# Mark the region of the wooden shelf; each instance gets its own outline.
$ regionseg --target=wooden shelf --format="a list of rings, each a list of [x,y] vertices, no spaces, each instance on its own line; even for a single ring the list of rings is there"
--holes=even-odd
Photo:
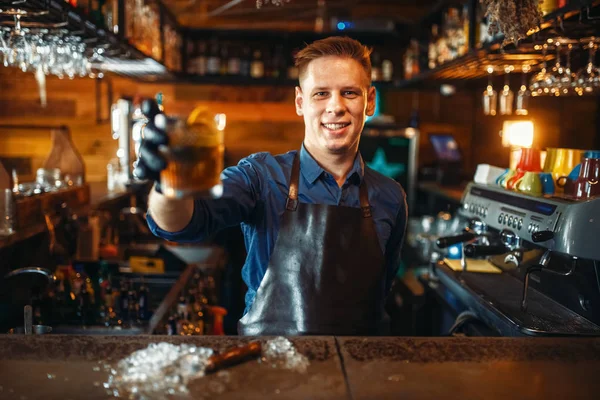
[[[394,83],[394,89],[407,89],[434,85],[438,87],[441,82],[457,83],[485,78],[487,75],[486,68],[489,64],[498,72],[502,71],[503,66],[509,64],[515,67],[513,73],[521,72],[524,65],[530,65],[533,71],[539,68],[543,60],[542,54],[533,48],[534,43],[544,41],[549,37],[558,36],[565,36],[582,37],[600,33],[593,23],[588,24],[582,23],[578,19],[583,9],[587,6],[594,9],[600,8],[600,0],[572,0],[568,5],[545,16],[538,32],[533,32],[517,46],[512,44],[502,48],[504,37],[500,37],[496,40],[479,48],[472,49],[465,55],[448,62],[434,69],[428,70],[410,79]],[[549,50],[546,61],[554,59],[554,53]]]
[[[31,238],[41,233],[48,231],[47,224],[38,223],[38,224],[29,225],[21,229],[17,229],[12,235],[6,236],[0,236],[0,249],[11,245]],[[60,217],[52,217],[51,220],[53,224],[58,224]]]

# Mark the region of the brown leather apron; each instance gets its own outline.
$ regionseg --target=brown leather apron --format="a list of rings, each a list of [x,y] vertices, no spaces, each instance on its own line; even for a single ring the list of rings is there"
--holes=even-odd
[[[363,178],[359,188],[361,208],[302,203],[298,202],[298,189],[300,164],[298,151],[294,159],[286,208],[283,214],[279,232],[268,268],[249,311],[238,323],[239,335],[366,335],[382,333],[385,278],[384,258],[379,243],[368,199],[367,186]]]

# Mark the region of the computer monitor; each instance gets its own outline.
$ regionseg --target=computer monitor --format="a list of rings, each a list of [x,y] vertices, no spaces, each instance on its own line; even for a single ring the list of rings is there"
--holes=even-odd
[[[458,146],[458,144],[454,138],[451,134],[430,134],[429,139],[432,145],[437,158],[439,162],[446,163],[460,163],[462,160],[462,155]]]

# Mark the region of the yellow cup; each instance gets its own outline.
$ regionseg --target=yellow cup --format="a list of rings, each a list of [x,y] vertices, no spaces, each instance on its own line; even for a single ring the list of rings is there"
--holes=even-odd
[[[551,173],[554,165],[555,164],[557,148],[548,148],[546,152],[546,157],[543,166],[543,172],[550,173]]]
[[[539,174],[538,172],[525,172],[524,176],[517,180],[515,184],[516,190],[521,192],[526,193],[537,196],[542,194],[542,186]]]
[[[561,176],[568,176],[575,166],[580,163],[582,151],[575,149],[568,149],[560,148],[556,150],[555,159],[552,165],[551,171],[547,171],[552,173],[552,175],[556,183]]]

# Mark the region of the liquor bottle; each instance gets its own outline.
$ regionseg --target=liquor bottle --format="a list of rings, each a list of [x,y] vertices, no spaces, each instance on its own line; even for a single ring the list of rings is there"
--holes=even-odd
[[[142,321],[147,320],[149,316],[148,301],[148,290],[142,280],[140,287],[138,291],[138,319]]]
[[[119,295],[119,311],[120,315],[121,323],[124,323],[129,320],[129,305],[128,286],[126,281],[122,281],[121,283]]]
[[[156,96],[155,94],[155,99],[159,109],[162,112],[164,112],[164,104],[163,106],[164,100],[164,96],[163,92],[157,92]]]
[[[240,75],[241,71],[241,62],[239,54],[239,48],[235,47],[230,48],[228,63],[227,66],[227,70],[228,74],[236,76]]]
[[[431,38],[428,47],[428,69],[434,69],[437,65],[438,54],[437,53],[437,43],[439,39],[439,28],[437,24],[433,24],[431,30]]]
[[[253,55],[253,59],[251,63],[251,67],[250,74],[252,78],[257,78],[255,79],[263,78],[265,73],[264,68],[264,64],[262,59],[262,55],[260,50],[255,50]]]
[[[250,47],[246,46],[244,46],[242,50],[242,55],[240,61],[240,75],[246,77],[250,76],[251,66],[251,52]]]
[[[224,75],[228,75],[228,61],[229,63],[228,49],[227,44],[223,43],[221,46],[220,51],[219,75],[224,76]]]
[[[413,68],[412,64],[414,60],[412,53],[412,48],[409,46],[406,50],[405,54],[403,56],[404,75],[404,79],[407,80],[411,79],[413,76]]]
[[[198,52],[196,56],[193,61],[194,73],[200,76],[203,76],[207,74],[207,43],[201,40],[198,44]]]
[[[470,26],[469,15],[469,5],[464,5],[460,17],[460,21],[461,29],[459,29],[458,55],[461,56],[465,55],[468,51],[469,41],[468,43],[469,37]]]
[[[166,326],[167,334],[167,335],[171,336],[172,335],[177,335],[177,323],[175,318],[173,315],[169,316]]]
[[[383,80],[388,82],[392,80],[393,78],[393,65],[391,61],[387,59],[384,59],[382,63],[382,76]]]
[[[277,45],[277,46],[272,59],[272,71],[271,76],[274,78],[281,78],[285,76],[286,70],[286,65],[285,59],[283,53],[283,48],[281,45]]]
[[[189,316],[189,311],[187,302],[183,292],[182,292],[177,305],[177,314],[180,320],[187,320]]]
[[[371,81],[375,82],[383,80],[382,79],[382,75],[381,58],[379,54],[380,53],[374,52],[373,51],[372,56]]]
[[[263,77],[265,78],[269,78],[273,77],[273,60],[271,56],[271,52],[269,48],[266,48],[261,51],[261,57],[263,64]]]
[[[219,46],[214,40],[211,44],[209,54],[207,60],[207,75],[215,76],[219,74],[220,70]]]
[[[299,73],[298,68],[295,64],[295,55],[297,54],[298,50],[294,50],[291,54],[287,70],[287,75],[288,79],[298,79],[298,77]]]
[[[413,62],[412,63],[412,76],[417,76],[420,72],[420,64],[419,60],[420,48],[419,43],[416,39],[412,39],[411,42]]]

